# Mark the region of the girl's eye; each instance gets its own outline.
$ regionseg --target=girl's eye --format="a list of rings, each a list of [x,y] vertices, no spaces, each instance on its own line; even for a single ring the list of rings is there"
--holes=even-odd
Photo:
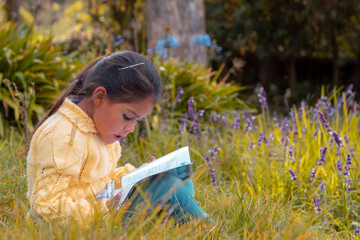
[[[129,121],[132,119],[130,118],[124,114],[123,115],[124,120]]]

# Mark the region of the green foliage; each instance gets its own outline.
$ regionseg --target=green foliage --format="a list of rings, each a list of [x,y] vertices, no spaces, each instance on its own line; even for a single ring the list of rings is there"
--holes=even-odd
[[[0,136],[4,136],[6,127],[9,123],[13,124],[16,122],[21,123],[19,106],[14,101],[8,88],[4,83],[4,79],[8,79],[11,83],[16,84],[17,89],[29,100],[32,93],[32,83],[34,83],[36,93],[32,101],[28,110],[28,124],[32,126],[32,121],[36,122],[40,119],[44,112],[44,108],[47,108],[56,99],[63,88],[69,84],[65,81],[70,78],[72,74],[78,70],[81,65],[73,59],[74,55],[63,56],[60,47],[53,46],[51,37],[41,40],[36,40],[32,33],[32,27],[27,27],[17,26],[14,23],[8,22],[0,25],[0,84],[1,88],[0,97]]]
[[[163,99],[165,107],[168,111],[172,111],[172,106],[175,100],[179,86],[183,88],[183,94],[180,102],[176,104],[175,112],[186,112],[188,105],[187,100],[191,97],[193,97],[198,110],[202,109],[208,112],[212,111],[224,111],[232,109],[242,109],[247,107],[245,103],[239,98],[239,93],[250,87],[243,86],[233,83],[227,83],[218,79],[222,69],[213,72],[211,69],[205,69],[203,65],[191,63],[187,64],[183,62],[180,62],[175,59],[159,61],[155,61],[155,63],[158,67],[160,75],[162,79],[164,91]]]
[[[294,107],[289,117],[287,126],[281,126],[264,114],[259,114],[252,121],[252,129],[244,133],[248,122],[243,116],[239,128],[235,130],[230,127],[237,115],[227,116],[227,126],[217,125],[213,122],[201,121],[201,140],[186,130],[180,135],[177,123],[167,117],[168,124],[156,116],[150,116],[147,122],[153,122],[153,128],[148,130],[143,137],[139,138],[139,127],[122,146],[122,155],[119,165],[129,162],[138,167],[152,155],[159,156],[170,152],[182,146],[188,145],[194,166],[195,197],[199,204],[216,222],[216,226],[210,226],[197,220],[193,220],[181,226],[174,224],[174,219],[167,219],[163,217],[148,216],[146,211],[141,213],[128,223],[119,225],[123,212],[108,214],[105,221],[102,216],[97,216],[93,219],[87,219],[86,227],[73,222],[64,228],[43,223],[33,223],[25,218],[29,206],[26,198],[25,159],[16,155],[23,147],[19,144],[23,137],[13,132],[8,139],[0,139],[0,167],[1,173],[0,200],[0,239],[18,238],[35,239],[77,239],[81,238],[102,239],[204,239],[357,239],[352,230],[359,228],[358,216],[359,206],[358,185],[360,170],[356,161],[359,157],[359,132],[357,126],[360,117],[357,111],[348,111],[353,100],[337,90],[329,96],[328,100],[316,106],[317,110],[322,111],[327,115],[330,127],[342,137],[343,146],[338,147],[319,119],[312,106],[304,105],[298,110]],[[216,186],[211,185],[211,172],[204,156],[215,145],[221,146],[219,152],[210,158],[216,177]],[[350,166],[350,177],[353,181],[350,185],[341,171],[337,170],[335,163],[339,160],[344,165]],[[328,146],[324,164],[316,165],[320,157],[320,148]],[[320,214],[314,209],[313,195],[321,199]],[[346,153],[352,153],[352,164],[345,164]],[[289,168],[295,172],[297,180],[290,179]],[[313,168],[317,169],[314,179],[310,181],[310,174]],[[261,134],[265,135],[267,140],[259,141]],[[326,183],[324,189],[319,188],[322,182]],[[353,191],[346,190],[347,186],[353,186]],[[334,109],[329,109],[329,103]],[[290,145],[293,151],[290,155]]]

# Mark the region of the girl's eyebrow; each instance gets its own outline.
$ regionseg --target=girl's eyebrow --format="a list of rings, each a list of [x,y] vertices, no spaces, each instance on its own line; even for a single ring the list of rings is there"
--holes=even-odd
[[[127,111],[134,115],[136,118],[140,118],[140,116],[138,114],[131,110],[127,109]]]

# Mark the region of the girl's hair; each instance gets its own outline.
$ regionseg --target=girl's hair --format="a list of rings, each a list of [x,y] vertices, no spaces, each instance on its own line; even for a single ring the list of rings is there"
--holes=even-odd
[[[43,122],[57,111],[64,101],[66,97],[70,96],[83,97],[91,97],[95,89],[100,86],[104,87],[107,92],[107,96],[111,101],[126,103],[132,102],[144,99],[148,97],[153,97],[155,103],[159,100],[161,93],[161,82],[158,72],[151,59],[135,52],[127,51],[120,51],[96,59],[91,62],[81,71],[77,75],[75,79],[71,84],[61,95],[56,102],[50,109],[45,116],[35,127],[30,137],[30,139]]]

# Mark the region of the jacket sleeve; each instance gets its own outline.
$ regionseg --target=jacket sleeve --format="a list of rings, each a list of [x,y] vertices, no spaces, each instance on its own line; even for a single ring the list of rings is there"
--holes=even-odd
[[[62,223],[71,217],[78,219],[85,219],[94,213],[94,209],[95,199],[86,199],[87,194],[84,192],[91,186],[85,186],[86,183],[80,183],[80,177],[83,165],[87,157],[87,140],[86,135],[78,131],[71,130],[71,125],[63,124],[59,124],[52,133],[46,136],[39,142],[37,151],[38,155],[37,159],[41,170],[41,175],[36,183],[36,190],[34,198],[33,207],[34,211],[42,217],[51,220],[57,220]]]
[[[115,188],[120,188],[121,186],[121,177],[135,170],[136,169],[133,165],[129,164],[125,164],[124,166],[113,169],[115,170],[109,174],[108,177],[111,181],[114,181],[115,179]]]

